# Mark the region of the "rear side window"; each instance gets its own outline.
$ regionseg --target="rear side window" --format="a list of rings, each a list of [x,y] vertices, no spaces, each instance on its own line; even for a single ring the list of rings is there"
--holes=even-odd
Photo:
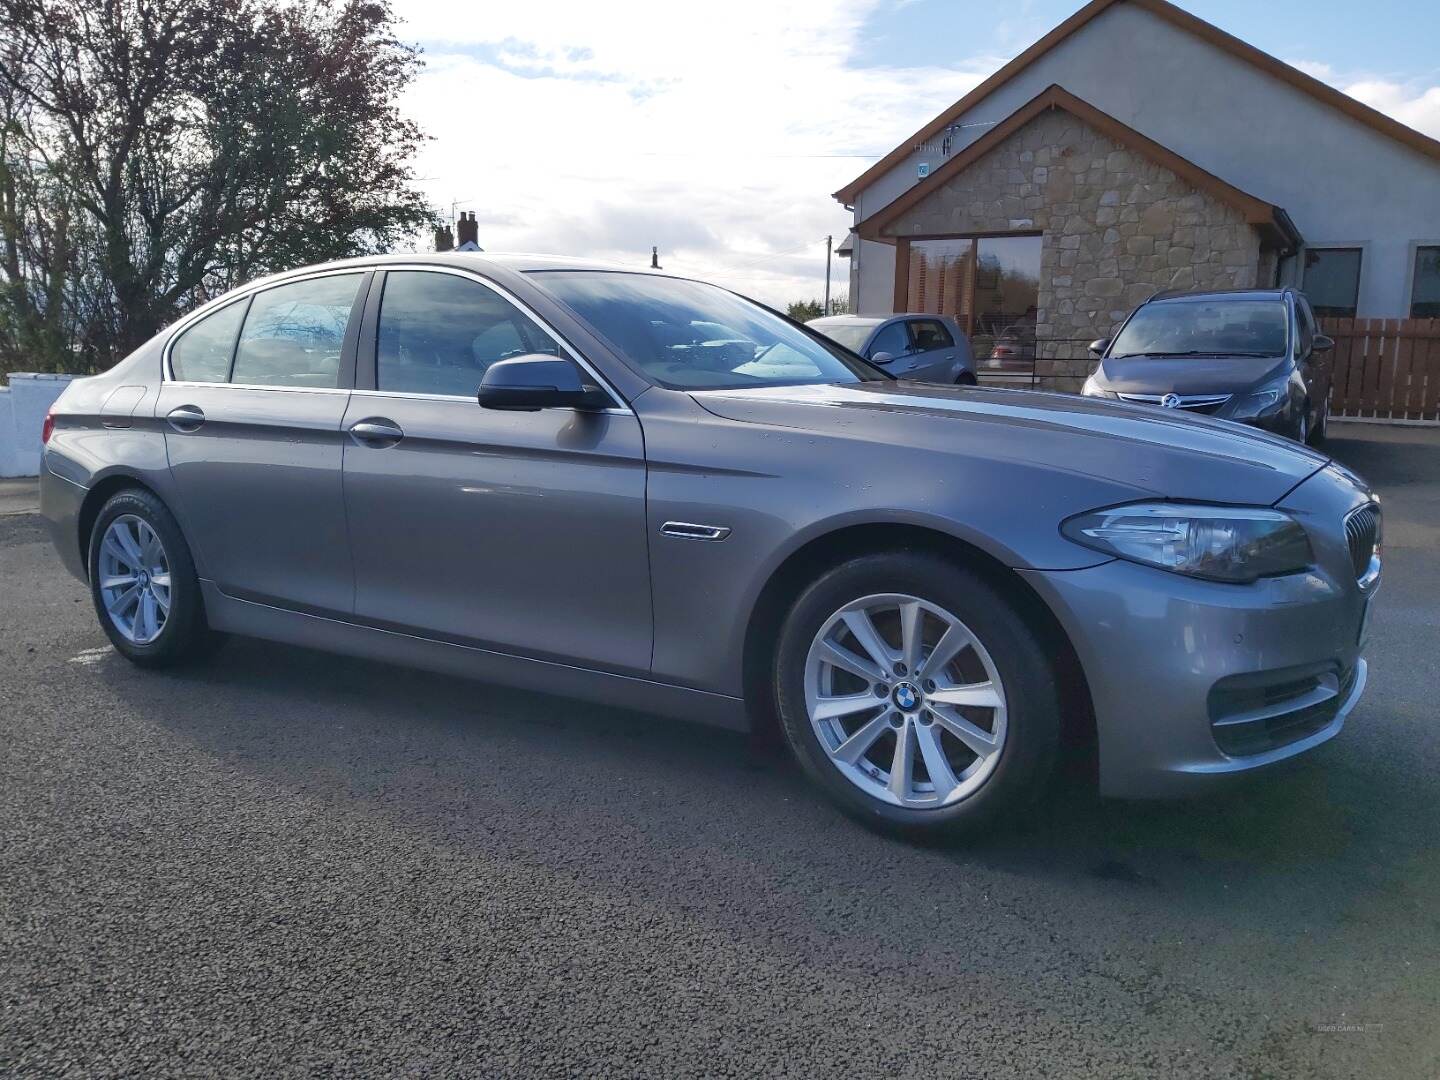
[[[914,346],[917,350],[924,351],[951,347],[954,343],[949,332],[943,324],[934,320],[916,320],[909,323]]]
[[[497,293],[478,282],[449,274],[419,271],[392,271],[386,276],[379,317],[377,357],[377,387],[383,391],[474,397],[487,368],[498,360],[533,353],[561,356],[560,347],[552,337]]]
[[[876,335],[869,348],[869,355],[873,356],[882,352],[894,356],[902,355],[910,351],[909,337],[904,322],[897,322],[889,325],[884,328]]]
[[[237,336],[246,306],[245,301],[237,301],[202,319],[185,330],[172,345],[170,359],[173,378],[180,381],[222,383],[227,381]]]
[[[362,274],[358,273],[321,277],[272,288],[255,295],[246,318],[236,354],[232,382],[240,384],[287,387],[338,387],[343,340]]]

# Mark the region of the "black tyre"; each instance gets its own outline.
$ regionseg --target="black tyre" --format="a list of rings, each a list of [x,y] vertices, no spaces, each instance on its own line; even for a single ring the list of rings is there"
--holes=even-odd
[[[96,518],[89,543],[88,566],[92,598],[100,623],[116,650],[133,663],[147,667],[166,667],[203,659],[224,640],[207,626],[198,579],[190,550],[172,514],[157,496],[145,489],[135,488],[118,492],[107,501]]]
[[[969,371],[963,371],[956,377],[956,385],[963,386],[977,386],[977,379],[974,373]]]
[[[1329,403],[1328,398],[1321,405],[1316,418],[1309,430],[1307,440],[1308,444],[1314,447],[1319,447],[1323,445],[1328,435]]]
[[[903,551],[860,556],[827,571],[797,598],[782,626],[774,672],[780,729],[803,768],[840,807],[867,824],[910,834],[961,830],[1028,803],[1044,789],[1054,767],[1060,736],[1060,696],[1053,667],[1039,638],[1002,592],[973,571],[932,554]]]

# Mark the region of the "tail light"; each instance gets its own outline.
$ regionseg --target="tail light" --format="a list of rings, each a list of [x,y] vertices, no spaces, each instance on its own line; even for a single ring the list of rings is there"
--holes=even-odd
[[[41,435],[42,445],[47,444],[51,437],[55,426],[55,417],[53,407],[46,415],[43,422]]]

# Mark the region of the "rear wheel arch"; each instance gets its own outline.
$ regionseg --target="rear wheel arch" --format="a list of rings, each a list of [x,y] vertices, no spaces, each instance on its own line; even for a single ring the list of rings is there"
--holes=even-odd
[[[95,523],[101,511],[112,496],[125,489],[136,489],[145,491],[164,503],[163,497],[153,488],[134,476],[122,473],[113,473],[104,477],[90,488],[84,498],[77,519],[77,543],[83,566],[89,568],[89,550]]]
[[[877,523],[846,526],[813,538],[791,553],[772,573],[758,595],[747,622],[743,655],[743,691],[756,733],[771,739],[777,729],[770,669],[785,616],[804,589],[832,567],[859,556],[892,551],[916,551],[958,562],[975,572],[1013,603],[1018,613],[1050,647],[1066,707],[1062,727],[1062,747],[1069,758],[1076,759],[1092,771],[1096,736],[1092,700],[1086,676],[1070,637],[1047,604],[1021,576],[986,551],[953,535],[922,526],[899,523]]]

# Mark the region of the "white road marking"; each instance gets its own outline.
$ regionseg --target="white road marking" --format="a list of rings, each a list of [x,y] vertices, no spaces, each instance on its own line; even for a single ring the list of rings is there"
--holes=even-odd
[[[112,655],[112,649],[108,646],[98,648],[83,650],[68,660],[69,663],[90,666],[100,662]]]

